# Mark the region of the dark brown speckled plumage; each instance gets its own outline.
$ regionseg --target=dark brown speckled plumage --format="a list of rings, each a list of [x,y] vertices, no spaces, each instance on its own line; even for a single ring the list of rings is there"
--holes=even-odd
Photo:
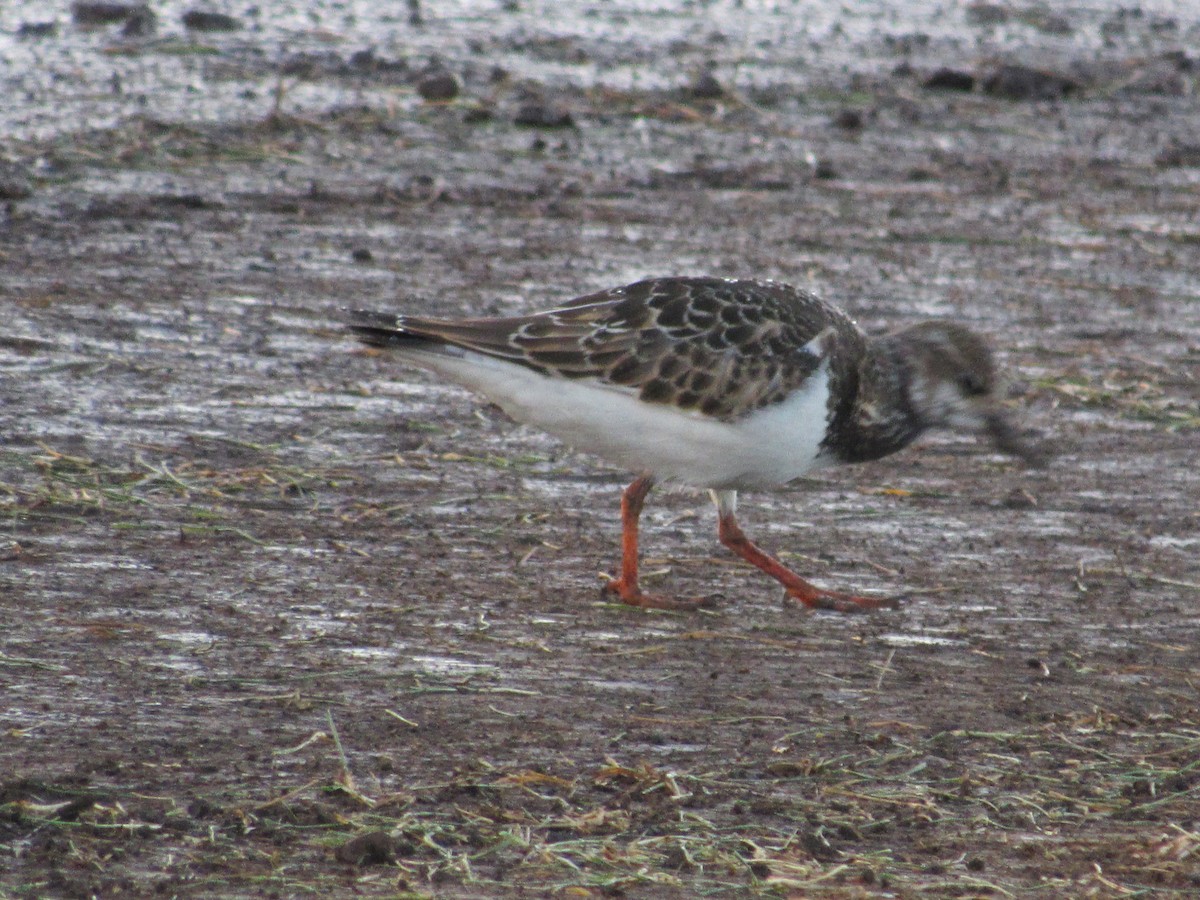
[[[450,320],[354,311],[351,327],[367,344],[401,347],[423,340],[468,349],[567,379],[590,379],[631,388],[647,403],[660,403],[730,421],[789,397],[827,360],[830,372],[830,430],[825,442],[829,454],[847,463],[876,459],[902,448],[928,427],[944,424],[933,397],[913,396],[915,385],[958,384],[967,398],[989,397],[997,389],[997,375],[989,348],[976,334],[950,322],[927,322],[870,340],[847,315],[810,292],[776,282],[674,277],[647,280],[581,297],[553,309],[525,316]],[[1020,442],[1010,428],[1000,449],[1034,460],[1037,450]]]
[[[748,541],[735,520],[737,488],[783,483],[817,464],[874,460],[902,449],[926,429],[945,425],[986,432],[998,449],[1040,465],[1046,454],[1019,431],[1002,409],[998,374],[987,344],[966,328],[947,322],[927,322],[868,339],[848,316],[808,291],[773,282],[672,277],[647,280],[578,298],[556,308],[527,316],[452,320],[352,311],[350,328],[367,344],[398,349],[409,360],[455,378],[490,396],[503,396],[511,409],[580,446],[644,470],[624,495],[623,573],[607,589],[629,604],[677,608],[680,603],[642,594],[637,581],[637,522],[645,495],[662,473],[712,489],[719,515],[721,542],[784,584],[790,595],[806,605],[848,610],[881,605],[879,601],[816,589]],[[589,387],[572,401],[563,400],[569,381]],[[613,388],[627,388],[637,399],[614,401]],[[523,369],[535,374],[522,379],[511,377]]]
[[[861,354],[862,336],[850,318],[810,293],[778,283],[707,278],[664,278],[645,281],[581,297],[554,309],[519,317],[446,320],[356,312],[353,327],[366,341],[382,345],[404,341],[406,335],[443,341],[569,379],[589,378],[636,389],[642,401],[667,404],[722,419],[733,419],[786,397],[812,374],[821,362],[821,349],[805,346],[824,330],[843,343],[850,358]]]

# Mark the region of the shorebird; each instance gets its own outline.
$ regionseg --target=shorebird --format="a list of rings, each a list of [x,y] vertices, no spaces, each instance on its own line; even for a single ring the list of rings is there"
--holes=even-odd
[[[781,583],[790,597],[808,607],[850,612],[895,604],[890,600],[831,591],[809,583],[748,539],[736,519],[737,491],[782,486],[818,466],[872,461],[901,450],[929,427],[967,428],[987,435],[998,450],[1040,466],[1046,452],[1020,431],[1001,405],[999,376],[987,343],[966,328],[946,321],[927,321],[874,338],[866,336],[849,316],[809,291],[774,282],[667,276],[587,295],[546,311],[515,317],[444,319],[357,310],[348,312],[351,330],[366,344],[395,351],[404,361],[432,371],[492,400],[511,416],[638,474],[621,496],[622,556],[620,574],[606,582],[605,593],[636,607],[691,609],[706,601],[673,599],[642,591],[638,574],[638,521],[647,495],[658,481],[708,488],[716,506],[719,542]]]

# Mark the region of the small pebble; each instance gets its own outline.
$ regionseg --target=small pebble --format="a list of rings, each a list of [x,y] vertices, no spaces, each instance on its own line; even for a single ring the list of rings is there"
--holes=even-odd
[[[233,31],[240,30],[242,26],[239,20],[231,16],[220,13],[197,10],[189,10],[182,15],[182,22],[186,29],[198,31]]]
[[[424,76],[417,85],[418,94],[428,102],[447,102],[456,98],[461,91],[462,85],[457,75],[446,71],[437,71]]]
[[[836,127],[850,131],[854,131],[861,130],[864,126],[865,122],[862,113],[856,110],[848,109],[840,111],[834,118],[833,123]]]
[[[470,107],[466,110],[463,116],[463,121],[467,124],[479,124],[492,121],[495,117],[493,109],[485,105],[478,105]]]
[[[147,5],[135,8],[126,20],[122,30],[122,35],[129,38],[144,37],[154,34],[157,27],[157,16]]]
[[[984,80],[982,86],[984,92],[992,96],[1017,101],[1057,100],[1077,92],[1080,86],[1076,81],[1064,75],[1017,65],[1003,65]]]
[[[969,24],[979,26],[1003,24],[1009,20],[1009,10],[1004,6],[997,4],[985,2],[977,2],[967,5],[965,12],[966,19]]]
[[[18,27],[17,34],[18,38],[30,39],[56,36],[58,32],[58,25],[56,21],[50,21],[46,22],[24,22]]]
[[[973,91],[975,84],[975,77],[969,73],[947,68],[940,68],[922,83],[926,89],[966,92]]]
[[[690,87],[690,94],[697,99],[711,100],[721,98],[725,93],[725,89],[711,72],[704,72],[697,77]]]
[[[33,194],[33,182],[27,170],[23,167],[17,164],[0,161],[0,199],[5,201],[26,199]]]
[[[838,177],[837,171],[831,162],[827,160],[818,160],[815,165],[813,171],[813,177],[820,180],[830,180]]]
[[[73,21],[78,25],[89,26],[99,26],[123,23],[130,19],[138,9],[149,11],[149,7],[144,4],[132,4],[113,2],[104,2],[104,0],[77,0],[72,5],[71,9]]]
[[[527,127],[558,128],[572,127],[576,124],[569,111],[557,106],[552,106],[540,103],[527,103],[520,107],[514,119],[514,124]]]
[[[1006,508],[1013,509],[1028,509],[1036,507],[1038,505],[1036,497],[1026,490],[1022,488],[1014,488],[1006,497],[1003,504]]]
[[[357,866],[384,865],[391,863],[395,859],[396,841],[385,831],[376,831],[360,835],[351,839],[336,849],[335,855],[339,862]]]

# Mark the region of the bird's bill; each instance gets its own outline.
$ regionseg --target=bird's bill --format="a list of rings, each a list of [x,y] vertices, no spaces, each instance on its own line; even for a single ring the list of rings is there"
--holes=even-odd
[[[989,436],[996,448],[1002,452],[1019,458],[1029,466],[1040,467],[1045,466],[1053,455],[1045,443],[1034,439],[1024,432],[1001,410],[992,408],[984,412],[982,419],[984,431]]]

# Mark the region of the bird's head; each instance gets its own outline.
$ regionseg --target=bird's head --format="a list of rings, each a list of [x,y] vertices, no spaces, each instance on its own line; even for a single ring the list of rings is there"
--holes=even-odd
[[[1027,465],[1042,466],[1048,462],[1051,453],[1044,443],[1032,438],[1018,427],[1003,405],[1005,385],[989,348],[982,338],[962,326],[946,322],[935,321],[918,324],[894,336],[905,345],[906,356],[911,366],[908,383],[908,401],[923,427],[951,427],[985,434],[999,451],[1021,458]]]

